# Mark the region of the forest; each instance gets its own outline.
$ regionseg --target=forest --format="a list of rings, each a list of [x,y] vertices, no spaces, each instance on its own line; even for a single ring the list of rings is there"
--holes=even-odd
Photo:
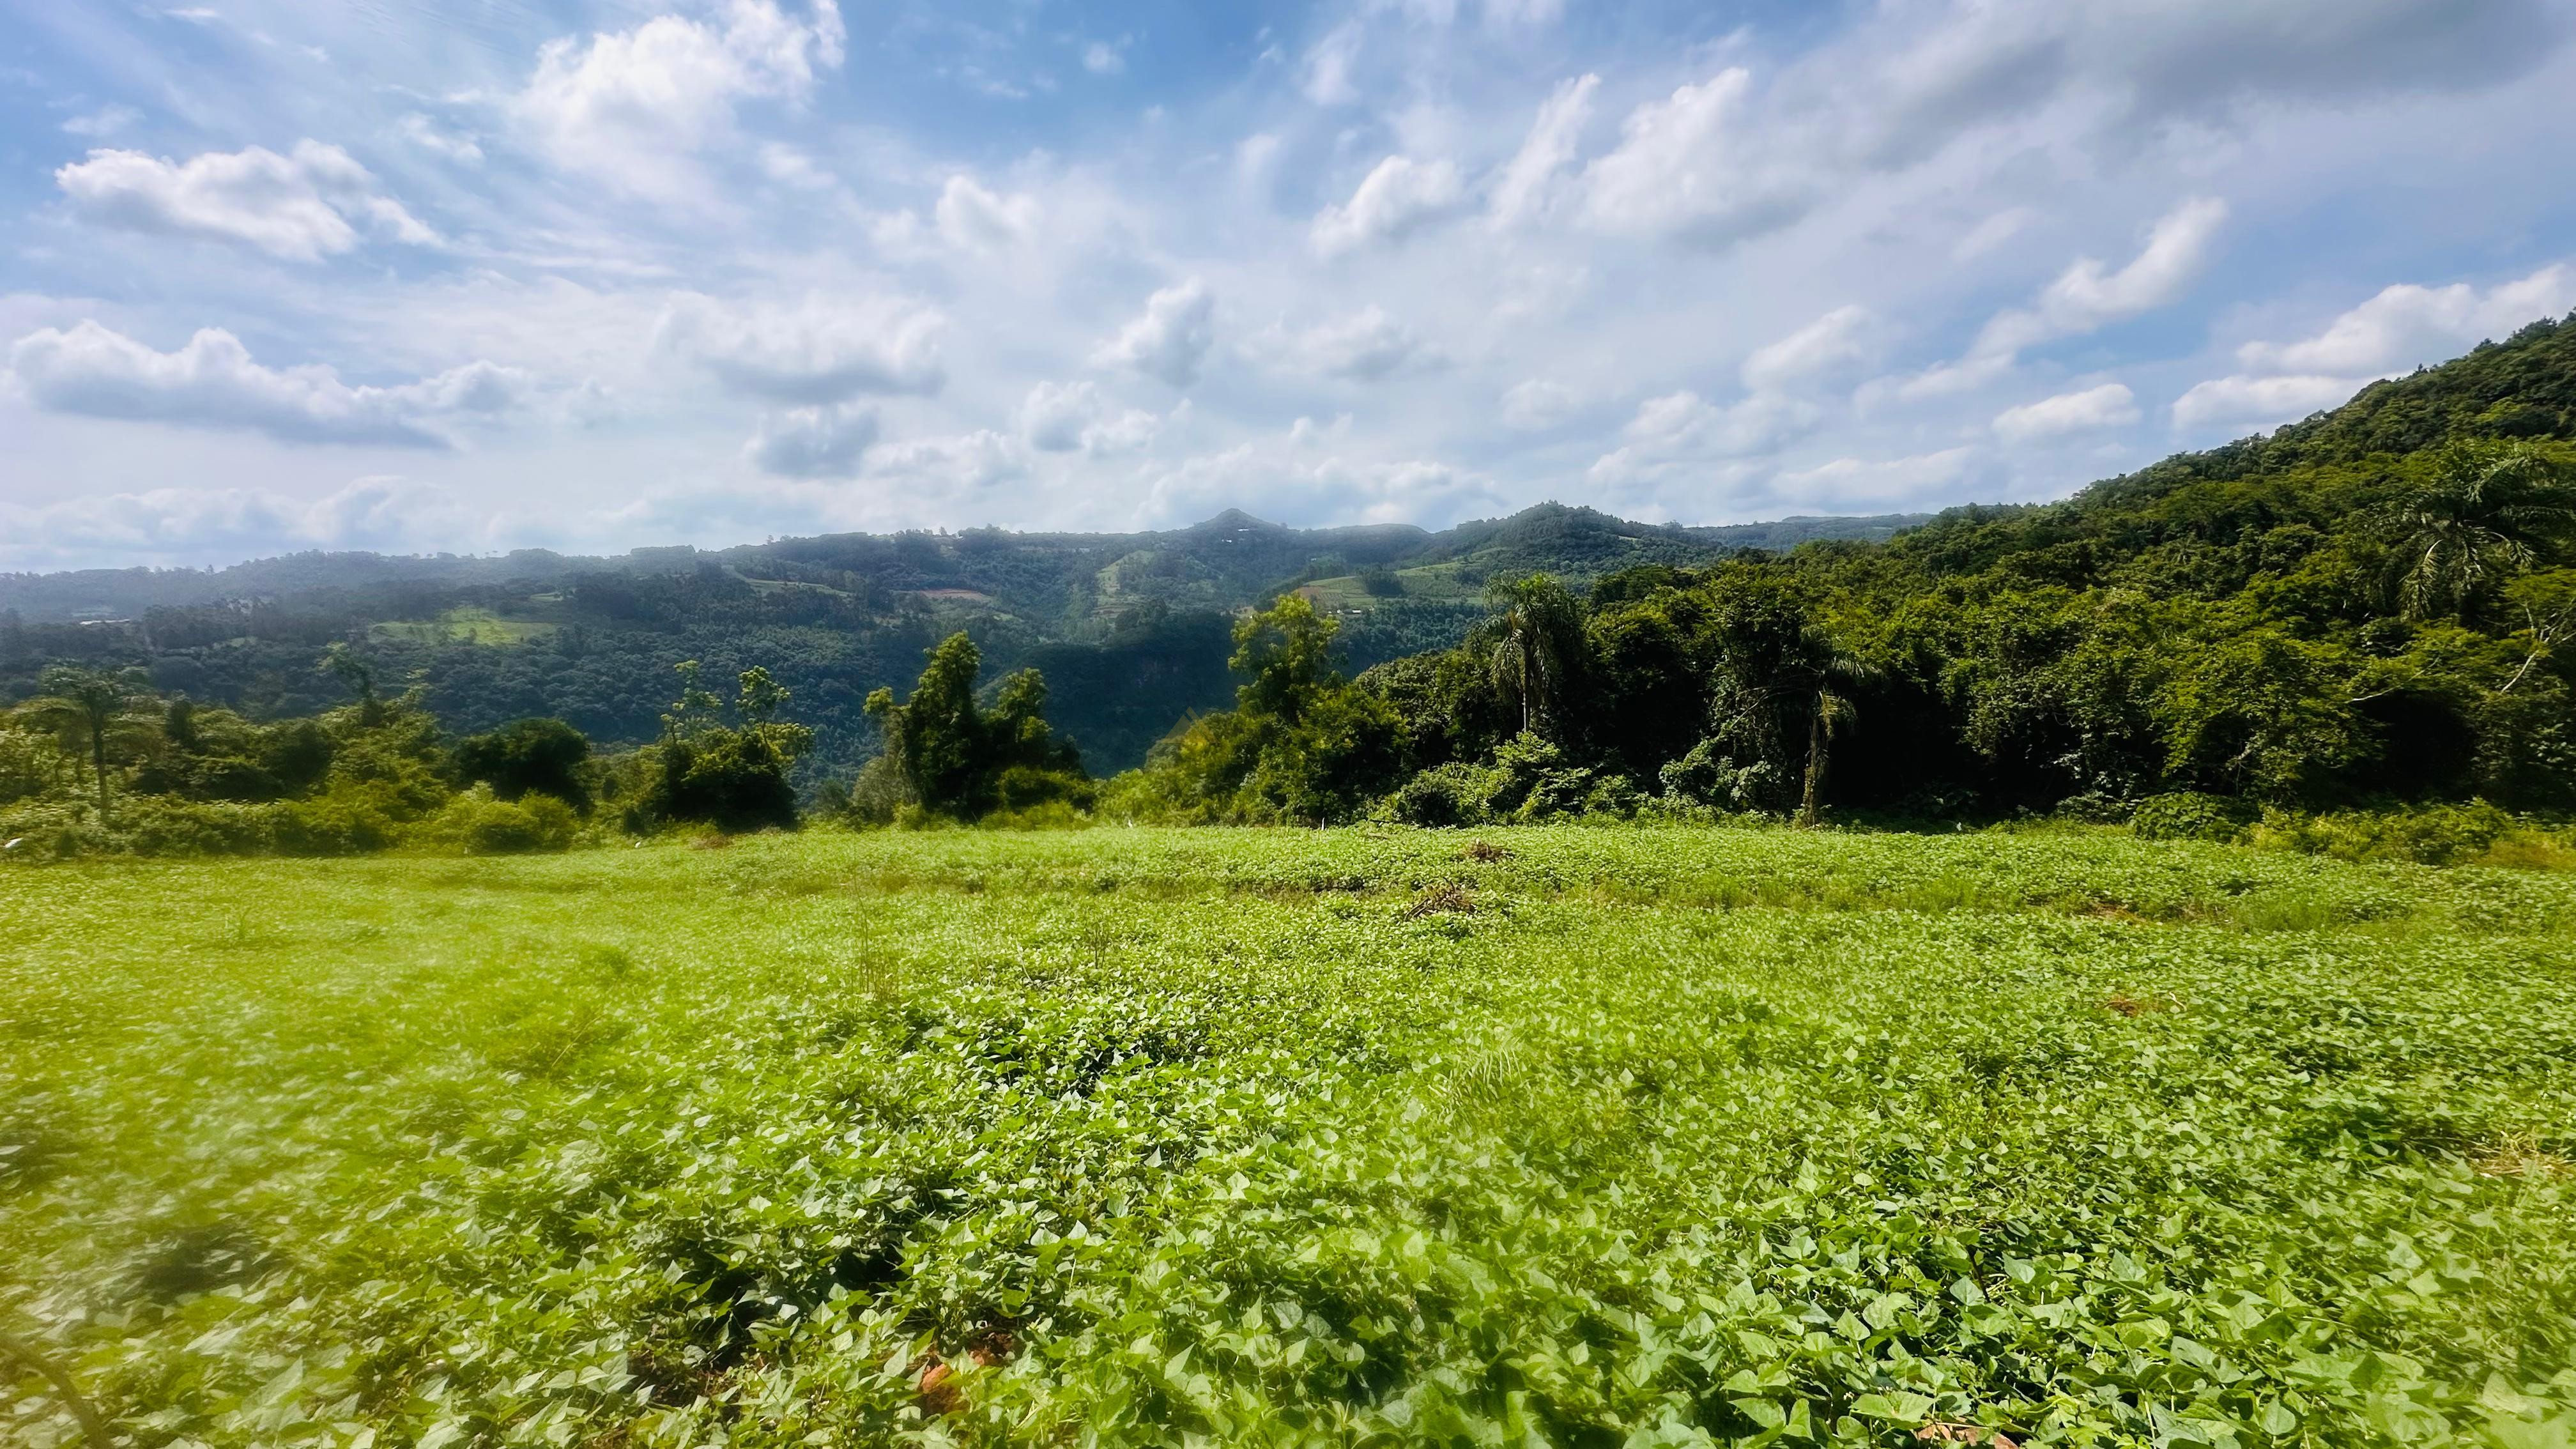
[[[1960,508],[1884,536],[1809,537],[1778,550],[1553,507],[1445,536],[1349,529],[1290,569],[1314,539],[1230,515],[1157,552],[1101,539],[1072,598],[1066,557],[1001,535],[867,544],[915,569],[902,596],[819,541],[768,545],[770,579],[700,558],[678,572],[581,572],[540,601],[433,599],[435,624],[355,623],[342,595],[152,605],[137,624],[7,623],[0,658],[14,701],[0,736],[0,829],[44,853],[349,852],[411,841],[522,849],[615,830],[942,823],[1484,823],[1729,816],[1941,826],[2044,816],[2224,838],[2326,814],[2440,809],[2478,841],[2576,802],[2576,389],[2576,320],[2542,323],[2274,433],[2097,483],[2054,505]],[[1053,588],[1055,633],[1028,623]]]

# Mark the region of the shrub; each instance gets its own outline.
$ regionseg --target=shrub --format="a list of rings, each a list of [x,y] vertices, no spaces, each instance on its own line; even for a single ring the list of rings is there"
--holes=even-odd
[[[2434,806],[2383,812],[2356,811],[2311,815],[2269,810],[2251,833],[2257,845],[2352,861],[2396,861],[2439,866],[2468,863],[2487,855],[2509,837],[2516,837],[2519,849],[2506,854],[2529,858],[2544,853],[2520,842],[2547,840],[2508,813],[2482,800],[2463,806]]]
[[[1378,813],[1392,821],[1419,826],[1456,827],[1488,823],[1493,818],[1488,803],[1501,780],[1498,771],[1462,763],[1449,763],[1416,773],[1386,799]]]
[[[2155,840],[2199,840],[2225,843],[2243,840],[2253,816],[2252,807],[2234,798],[2191,792],[2156,795],[2141,802],[2130,818],[2130,829],[2141,838]]]
[[[515,801],[498,799],[487,786],[457,796],[422,832],[425,839],[472,856],[563,851],[573,844],[579,832],[580,820],[571,805],[551,795],[530,791]]]
[[[342,782],[320,795],[279,805],[276,823],[276,848],[285,855],[330,856],[366,853],[390,848],[401,833],[407,801],[396,792],[378,784]]]
[[[262,854],[274,847],[279,824],[279,806],[222,801],[196,802],[146,797],[132,800],[116,820],[117,829],[135,854],[166,857]]]

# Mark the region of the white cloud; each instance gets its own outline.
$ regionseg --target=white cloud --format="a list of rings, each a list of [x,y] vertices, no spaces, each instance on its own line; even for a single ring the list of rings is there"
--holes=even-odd
[[[1139,521],[1163,526],[1201,521],[1231,507],[1293,526],[1319,526],[1357,522],[1428,521],[1436,525],[1503,507],[1503,496],[1488,477],[1434,460],[1415,458],[1380,459],[1354,456],[1340,449],[1348,441],[1340,429],[1319,429],[1302,421],[1285,439],[1266,437],[1186,458],[1151,477]]]
[[[63,122],[60,130],[69,135],[93,138],[105,138],[127,129],[142,118],[139,111],[121,104],[113,104]]]
[[[1255,351],[1292,370],[1355,381],[1377,381],[1407,370],[1421,370],[1438,366],[1444,360],[1423,338],[1372,303],[1359,311],[1296,332],[1274,329],[1255,342]]]
[[[812,0],[809,20],[792,19],[774,0],[728,0],[715,23],[666,13],[625,31],[593,34],[586,45],[570,37],[550,41],[539,51],[536,70],[511,107],[542,148],[560,165],[590,173],[625,191],[666,197],[690,189],[687,156],[731,129],[739,101],[758,98],[798,99],[810,94],[817,73],[843,63],[845,31],[834,0]]]
[[[2343,403],[2370,380],[2307,375],[2256,377],[2238,375],[2200,382],[2182,395],[2172,407],[2176,427],[2193,428],[2214,424],[2269,425],[2290,422]]]
[[[2013,206],[1990,215],[1960,238],[1953,246],[1951,253],[1953,260],[1968,261],[1992,251],[2018,234],[2037,218],[2037,213],[2028,206]]]
[[[1572,389],[1551,381],[1530,378],[1505,391],[1499,403],[1498,420],[1507,428],[1517,431],[1545,431],[1561,426],[1574,417],[1581,404]]]
[[[1097,456],[1133,450],[1151,441],[1161,421],[1149,412],[1130,408],[1113,414],[1096,386],[1086,380],[1067,383],[1042,382],[1033,387],[1018,411],[1018,426],[1021,439],[1028,447],[1041,452],[1080,452]]]
[[[1366,246],[1398,241],[1431,224],[1459,213],[1468,202],[1458,166],[1445,158],[1421,163],[1400,154],[1386,157],[1360,182],[1347,205],[1328,205],[1315,216],[1310,235],[1317,254],[1329,258]]]
[[[1975,449],[1963,446],[1929,453],[1882,459],[1840,457],[1815,467],[1776,474],[1771,485],[1772,497],[1796,500],[1798,506],[1810,509],[1878,510],[1922,503],[1928,491],[1952,487],[1964,476],[1977,456]]]
[[[442,489],[389,476],[363,477],[319,500],[300,500],[258,489],[162,489],[77,498],[36,508],[0,502],[0,566],[29,569],[153,565],[194,566],[303,549],[418,549],[426,542],[467,543],[472,527],[468,514]]]
[[[951,493],[983,489],[1025,474],[1026,458],[1015,440],[989,429],[959,435],[920,439],[882,446],[871,456],[868,476],[909,480]]]
[[[796,409],[763,417],[758,433],[745,447],[745,456],[764,473],[789,478],[849,477],[858,471],[864,453],[877,440],[879,423],[873,410],[844,404]]]
[[[1121,48],[1102,41],[1094,41],[1085,46],[1082,56],[1083,69],[1094,75],[1109,76],[1123,72],[1125,63]]]
[[[1308,100],[1320,106],[1346,105],[1360,97],[1352,73],[1358,61],[1362,40],[1362,23],[1355,17],[1344,21],[1324,37],[1306,57],[1303,91]]]
[[[479,143],[470,136],[445,132],[425,114],[409,113],[396,122],[396,131],[415,145],[433,153],[464,164],[480,164],[485,158]]]
[[[2239,360],[2251,370],[2367,377],[2446,358],[2480,341],[2500,338],[2535,320],[2557,317],[2576,307],[2576,272],[2562,264],[2547,266],[2522,279],[2481,291],[2464,283],[2437,288],[2403,284],[2391,286],[2339,317],[2316,337],[2284,345],[2252,341],[2239,349]]]
[[[416,382],[395,387],[349,386],[327,365],[271,369],[258,364],[235,336],[219,329],[200,330],[177,352],[163,353],[89,320],[68,330],[44,329],[19,338],[10,348],[11,375],[40,408],[66,414],[256,431],[284,441],[445,449],[453,443],[428,423],[444,416],[499,413],[527,399],[532,381],[520,371],[480,360]]]
[[[1768,456],[1811,431],[1822,416],[1812,404],[1771,394],[1756,394],[1728,407],[1709,403],[1691,391],[1685,390],[1645,400],[1623,430],[1621,446],[1595,461],[1586,475],[1595,484],[1608,486],[1664,476],[1716,460]]]
[[[100,150],[55,172],[56,181],[84,215],[101,222],[143,231],[209,237],[247,245],[285,259],[312,262],[355,248],[361,225],[412,245],[434,245],[438,237],[396,201],[379,193],[374,177],[342,149],[307,139],[283,156],[256,146],[237,153],[205,153],[181,164],[134,151]]]
[[[1022,243],[1033,237],[1040,217],[1036,199],[1024,194],[1003,194],[990,191],[962,174],[949,178],[934,211],[935,222],[942,237],[955,246],[971,250],[992,250]]]
[[[1492,191],[1491,216],[1497,227],[1514,227],[1544,214],[1549,209],[1560,173],[1576,159],[1583,129],[1601,80],[1597,75],[1589,74],[1562,83],[1541,107],[1519,151],[1504,168]]]
[[[1093,355],[1096,364],[1127,367],[1157,378],[1177,388],[1186,388],[1196,381],[1202,363],[1214,341],[1214,295],[1203,281],[1194,277],[1150,295],[1144,313],[1132,321]]]
[[[2530,322],[2555,317],[2576,306],[2576,270],[2554,263],[2524,277],[2482,290],[2464,283],[2436,287],[2394,284],[2339,316],[2314,336],[2286,344],[2250,340],[2236,350],[2243,373],[2206,380],[2186,391],[2172,407],[2175,426],[2186,429],[2224,425],[2265,427],[2291,422],[2343,403],[2371,381],[2455,356],[2478,342],[2507,336]]]
[[[815,406],[843,402],[863,394],[936,394],[947,380],[939,343],[946,321],[937,311],[906,299],[880,296],[830,297],[814,293],[795,306],[761,305],[730,306],[699,293],[673,296],[656,326],[656,348],[706,369],[731,391],[776,403]]]
[[[1824,314],[1812,323],[1754,352],[1742,365],[1741,376],[1747,388],[1756,391],[1781,391],[1811,380],[1829,377],[1871,358],[1883,325],[1865,306],[1845,305]]]
[[[2020,443],[2072,433],[2131,425],[2141,417],[2130,388],[2118,383],[2108,383],[2094,388],[2063,394],[2007,409],[1993,419],[1992,430],[2007,442]]]
[[[2089,333],[2105,325],[2164,306],[2179,298],[2205,267],[2217,232],[2229,213],[2226,203],[2214,198],[2192,198],[2156,222],[2138,256],[2115,273],[2097,258],[2083,258],[2072,265],[2043,292],[2034,308],[2009,310],[1990,320],[1971,352],[1973,356],[2010,358],[2025,348],[2055,339]]]
[[[1624,236],[1669,236],[1710,245],[1723,244],[1787,224],[1805,211],[1813,200],[1814,177],[1793,160],[1783,164],[1779,137],[1767,136],[1750,112],[1751,75],[1739,66],[1724,71],[1702,84],[1680,86],[1667,100],[1640,105],[1624,120],[1620,146],[1590,163],[1583,174],[1586,218],[1599,229]]]

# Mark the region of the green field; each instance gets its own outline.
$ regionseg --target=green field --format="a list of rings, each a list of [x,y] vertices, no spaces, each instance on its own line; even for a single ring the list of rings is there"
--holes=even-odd
[[[74,1379],[127,1443],[156,1445],[1425,1444],[1914,1443],[1927,1424],[1988,1424],[2024,1444],[2566,1446],[2576,1406],[2576,876],[2384,866],[2086,834],[1940,836],[1561,827],[1486,833],[1331,831],[816,834],[530,858],[114,863],[0,871],[0,1323]],[[0,1375],[0,1442],[76,1444],[79,1427],[32,1366]]]

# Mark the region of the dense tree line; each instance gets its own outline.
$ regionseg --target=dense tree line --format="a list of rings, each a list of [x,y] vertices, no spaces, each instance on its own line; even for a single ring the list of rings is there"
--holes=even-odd
[[[2044,507],[1958,509],[1887,543],[1823,542],[1698,568],[1652,563],[1607,573],[1580,591],[1542,573],[1493,580],[1486,615],[1461,644],[1385,662],[1344,683],[1328,666],[1332,625],[1290,598],[1236,632],[1246,683],[1234,712],[1198,719],[1163,743],[1138,781],[1113,785],[1103,798],[1142,813],[1201,819],[1337,819],[1368,812],[1430,824],[1642,809],[1755,812],[1814,821],[1830,809],[1919,821],[2055,810],[2118,819],[2152,798],[2207,797],[2222,814],[2480,799],[2515,811],[2576,809],[2576,657],[2563,649],[2576,614],[2576,325],[2545,323],[2442,369],[2369,389],[2346,408],[2262,439],[2175,459]],[[1293,659],[1299,690],[1283,694],[1266,683],[1278,659]],[[1268,654],[1244,641],[1295,641]]]

